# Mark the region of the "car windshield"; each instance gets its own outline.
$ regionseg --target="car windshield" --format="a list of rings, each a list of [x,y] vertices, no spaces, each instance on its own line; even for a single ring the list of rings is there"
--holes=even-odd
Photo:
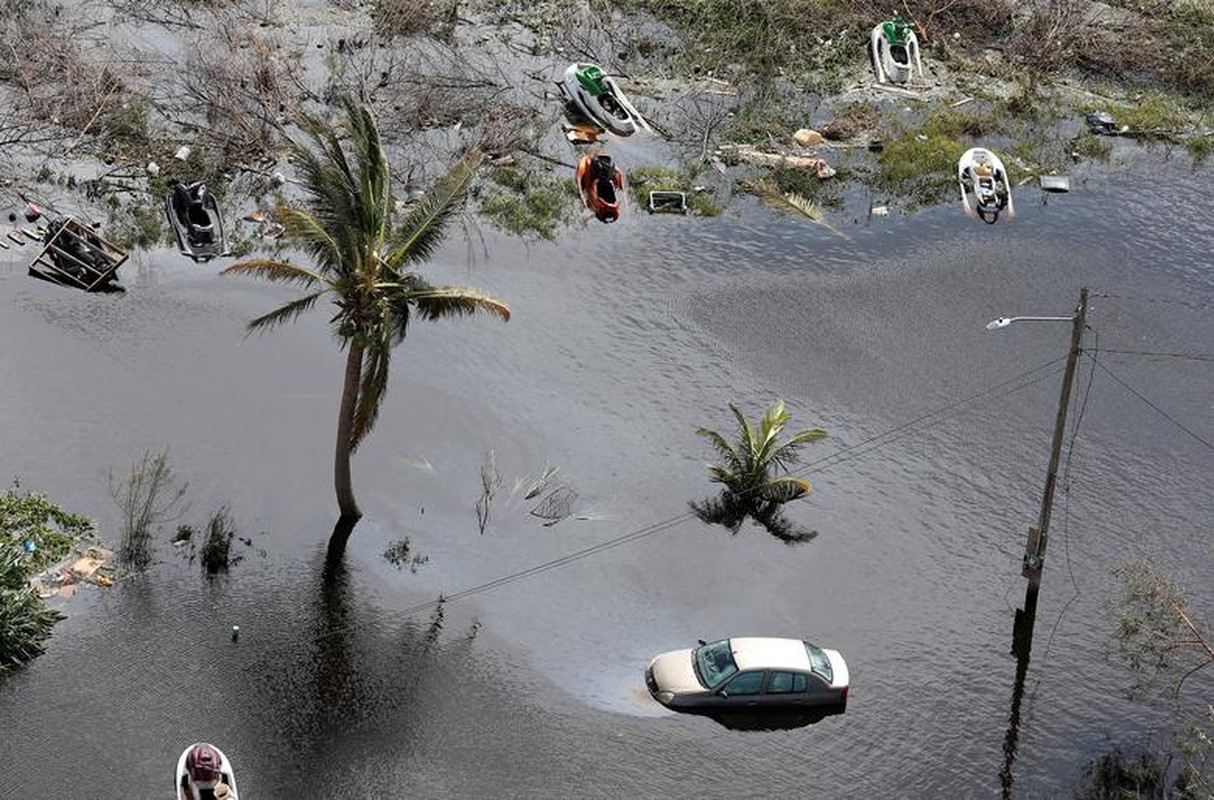
[[[702,645],[693,652],[693,660],[699,678],[702,684],[709,688],[715,688],[739,670],[733,657],[729,644],[729,640],[721,640],[716,642]]]
[[[812,671],[821,676],[829,683],[833,682],[833,672],[829,658],[821,648],[807,642],[805,647],[810,663]]]

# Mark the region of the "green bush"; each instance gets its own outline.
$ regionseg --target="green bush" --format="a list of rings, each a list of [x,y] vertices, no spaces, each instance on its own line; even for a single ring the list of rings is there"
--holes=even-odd
[[[52,627],[62,616],[59,612],[46,606],[28,583],[28,561],[21,551],[0,551],[0,675],[33,659],[44,652],[43,644],[50,635]]]
[[[19,492],[15,484],[0,499],[0,675],[33,659],[44,651],[43,644],[50,635],[53,624],[63,616],[57,611],[47,607],[29,583],[30,576],[61,560],[69,554],[75,542],[93,531],[93,523],[85,517],[69,513],[40,495]],[[32,543],[33,552],[27,552],[26,542]]]

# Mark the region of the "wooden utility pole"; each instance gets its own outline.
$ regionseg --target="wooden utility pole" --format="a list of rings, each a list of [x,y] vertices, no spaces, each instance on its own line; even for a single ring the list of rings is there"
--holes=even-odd
[[[1034,589],[1040,585],[1045,552],[1048,540],[1048,531],[1061,448],[1065,429],[1068,406],[1086,318],[1088,291],[1086,287],[1080,290],[1079,302],[1072,319],[1073,328],[1070,347],[1064,374],[1054,430],[1048,470],[1037,524],[1030,527],[1023,562],[1022,574],[1027,578]]]

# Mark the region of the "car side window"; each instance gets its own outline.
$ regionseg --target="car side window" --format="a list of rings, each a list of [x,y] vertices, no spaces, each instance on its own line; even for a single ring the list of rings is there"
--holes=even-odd
[[[769,678],[766,693],[773,694],[804,693],[807,688],[807,676],[803,674],[784,672],[772,672]]]
[[[760,671],[753,672],[743,672],[739,674],[730,681],[725,688],[726,692],[730,695],[751,695],[759,693],[763,682],[764,673]]]

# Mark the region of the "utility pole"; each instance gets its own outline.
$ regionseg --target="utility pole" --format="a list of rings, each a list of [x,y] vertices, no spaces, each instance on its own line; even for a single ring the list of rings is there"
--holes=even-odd
[[[1036,600],[1036,590],[1040,584],[1045,552],[1048,541],[1048,531],[1061,448],[1063,439],[1070,396],[1086,318],[1088,291],[1085,287],[1080,290],[1080,298],[1072,319],[1072,337],[1063,378],[1052,443],[1048,470],[1037,523],[1030,526],[1023,561],[1022,573],[1029,581],[1032,594],[1032,602]]]

